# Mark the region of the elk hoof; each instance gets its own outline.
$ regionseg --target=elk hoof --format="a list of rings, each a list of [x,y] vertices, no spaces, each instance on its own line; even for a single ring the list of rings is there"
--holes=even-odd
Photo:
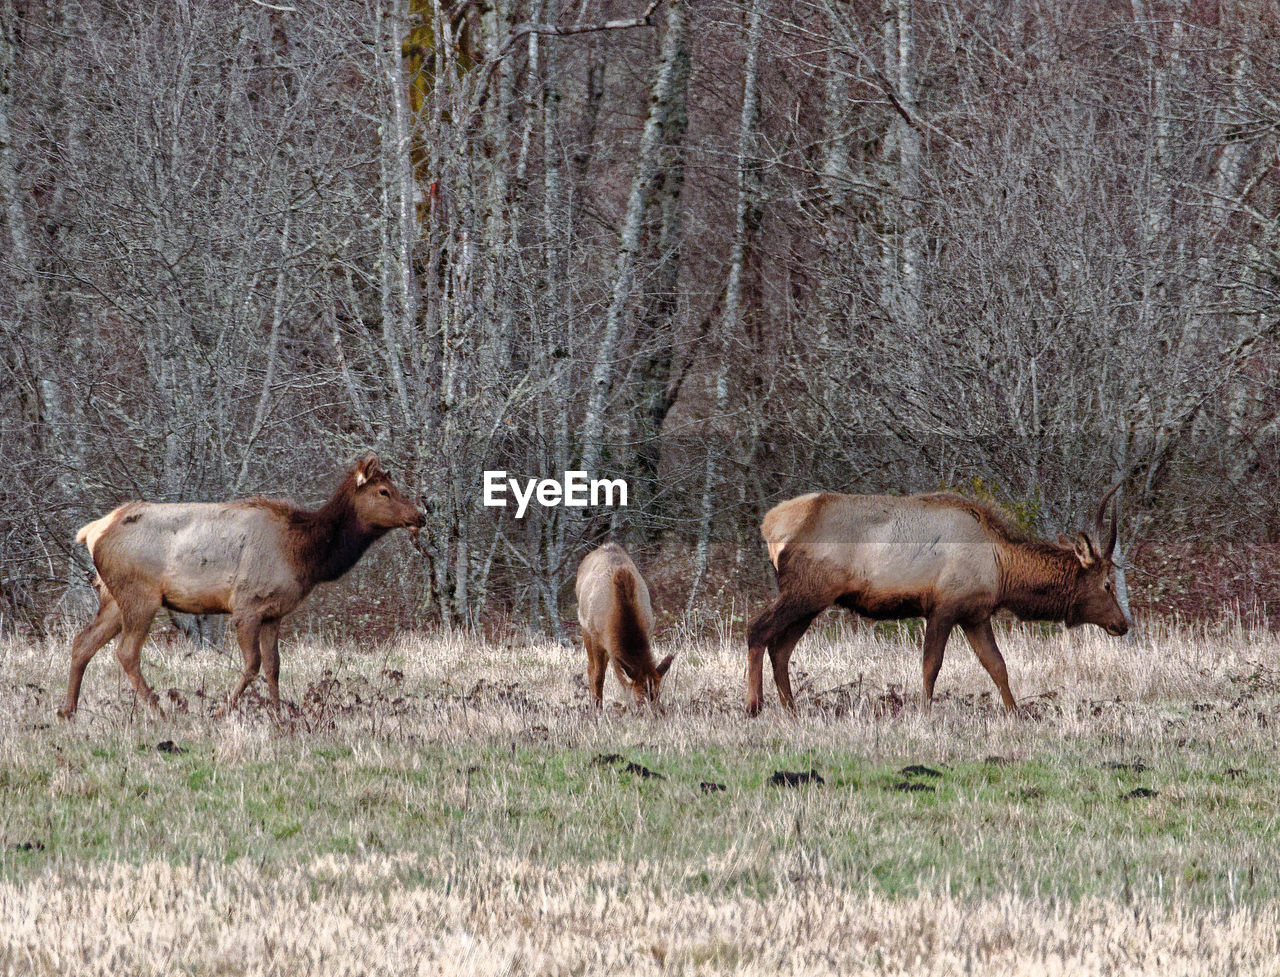
[[[761,708],[761,702],[758,700],[748,700],[746,704],[745,711],[747,716],[753,718],[759,715]]]
[[[65,707],[61,707],[56,710],[56,717],[62,720],[73,720],[76,711],[74,707],[69,709]]]

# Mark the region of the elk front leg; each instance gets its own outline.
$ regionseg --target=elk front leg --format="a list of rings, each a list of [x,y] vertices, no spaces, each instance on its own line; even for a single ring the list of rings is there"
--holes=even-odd
[[[259,634],[259,643],[262,671],[267,683],[272,708],[278,713],[280,707],[278,686],[279,672],[278,641],[281,621],[274,619],[263,622]]]
[[[257,676],[261,663],[261,652],[259,638],[262,622],[258,616],[247,616],[232,621],[234,626],[245,664],[240,681],[223,706],[218,709],[214,716],[221,718],[231,711],[246,688]]]
[[[990,618],[977,623],[963,625],[966,636],[981,663],[988,672],[998,689],[1006,709],[1011,712],[1017,712],[1017,706],[1009,685],[1006,665],[996,643]]]

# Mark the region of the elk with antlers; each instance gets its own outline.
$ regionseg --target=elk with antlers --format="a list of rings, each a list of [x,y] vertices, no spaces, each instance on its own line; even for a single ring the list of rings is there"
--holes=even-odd
[[[779,595],[749,626],[746,710],[754,716],[762,705],[762,659],[768,651],[781,704],[794,707],[788,668],[793,649],[816,615],[834,603],[874,620],[924,617],[923,668],[924,702],[930,703],[951,628],[959,624],[1010,711],[1016,708],[1004,661],[995,640],[990,618],[1000,608],[1023,620],[1062,621],[1069,627],[1092,622],[1113,635],[1124,635],[1130,625],[1114,594],[1112,557],[1117,537],[1117,514],[1114,508],[1104,534],[1103,517],[1118,485],[1103,497],[1096,512],[1092,531],[1050,542],[1029,537],[996,509],[947,492],[903,497],[810,493],[779,504],[766,514],[761,528],[778,577]]]

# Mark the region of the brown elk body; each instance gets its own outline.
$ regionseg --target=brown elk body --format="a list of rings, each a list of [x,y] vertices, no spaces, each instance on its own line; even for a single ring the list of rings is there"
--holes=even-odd
[[[319,510],[307,511],[282,501],[257,497],[222,503],[167,503],[129,502],[79,530],[76,540],[87,545],[98,573],[99,610],[91,623],[74,638],[67,695],[59,716],[70,717],[75,713],[85,667],[102,646],[118,635],[117,655],[139,698],[159,711],[158,699],[140,672],[140,653],[154,616],[162,608],[193,614],[229,614],[246,664],[241,679],[223,709],[230,709],[262,668],[273,706],[278,708],[278,639],[281,620],[296,608],[318,583],[339,579],[358,561],[369,546],[392,528],[405,527],[415,532],[426,520],[392,483],[374,455],[366,455],[349,470],[333,496]]]
[[[924,703],[930,703],[950,631],[958,624],[998,688],[1006,708],[1016,709],[1003,658],[995,642],[990,616],[1004,608],[1023,620],[1061,621],[1070,626],[1093,622],[1114,635],[1123,635],[1130,625],[1114,594],[1112,557],[1117,526],[1114,508],[1104,544],[1102,520],[1114,487],[1098,505],[1093,531],[1054,543],[1028,537],[993,509],[948,493],[899,497],[812,493],[783,502],[767,513],[761,527],[778,577],[779,595],[749,626],[746,709],[753,716],[761,708],[763,656],[768,651],[780,700],[786,708],[794,707],[788,666],[793,649],[816,615],[834,603],[875,620],[923,617],[926,622],[923,646]]]
[[[602,707],[604,677],[611,661],[620,684],[632,691],[638,704],[657,701],[659,686],[673,659],[671,654],[655,665],[650,642],[654,619],[648,588],[638,569],[622,546],[612,541],[588,554],[580,564],[575,589],[578,602],[578,615],[588,659],[588,683],[595,706]]]

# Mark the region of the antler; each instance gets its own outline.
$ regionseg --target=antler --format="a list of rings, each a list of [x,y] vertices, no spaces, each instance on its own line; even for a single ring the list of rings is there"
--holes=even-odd
[[[1096,510],[1094,521],[1095,536],[1100,540],[1103,535],[1103,519],[1107,506],[1122,485],[1123,479],[1116,482],[1103,496]],[[1118,531],[1118,504],[1112,508],[1109,528],[1107,532],[1107,541],[1103,549],[1103,556],[1109,559],[1112,555],[1117,541]]]

